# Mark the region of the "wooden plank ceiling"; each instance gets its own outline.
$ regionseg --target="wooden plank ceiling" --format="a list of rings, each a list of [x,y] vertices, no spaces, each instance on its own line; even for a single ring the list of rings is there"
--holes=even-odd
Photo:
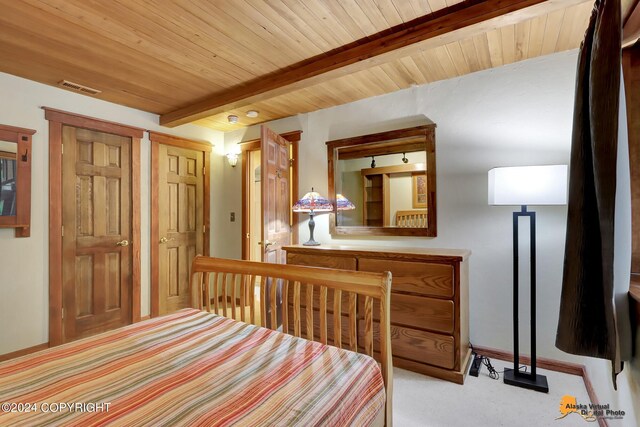
[[[67,80],[101,90],[97,98],[159,114],[165,114],[309,59],[461,2],[457,0],[176,0],[122,0],[100,1],[74,0],[0,0],[0,71],[52,85]],[[555,6],[552,11],[496,27],[486,32],[431,48],[417,46],[409,55],[365,69],[218,114],[195,122],[222,131],[341,104],[421,84],[450,78],[539,56],[578,48],[586,27],[594,0],[572,1],[550,0]],[[259,110],[259,117],[252,119],[245,117],[246,110]],[[238,115],[240,122],[234,125],[227,122],[228,114]]]

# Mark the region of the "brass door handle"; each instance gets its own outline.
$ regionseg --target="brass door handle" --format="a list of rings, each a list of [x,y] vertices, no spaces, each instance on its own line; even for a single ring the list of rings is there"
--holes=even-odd
[[[263,241],[265,242],[260,241],[258,244],[264,246],[265,249],[269,247],[269,246],[274,244],[275,243],[268,240]]]
[[[129,241],[127,240],[123,240],[121,241],[116,243],[116,246],[125,247],[129,245]]]
[[[169,239],[166,237],[162,237],[160,240],[160,242],[161,244],[166,243],[170,241],[174,240],[174,238],[169,238]]]

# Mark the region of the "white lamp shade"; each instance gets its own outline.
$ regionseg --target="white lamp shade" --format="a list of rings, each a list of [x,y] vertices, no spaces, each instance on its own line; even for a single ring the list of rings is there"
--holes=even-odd
[[[544,166],[502,167],[491,169],[488,173],[488,205],[563,205],[567,203],[567,179],[568,165],[550,165]]]

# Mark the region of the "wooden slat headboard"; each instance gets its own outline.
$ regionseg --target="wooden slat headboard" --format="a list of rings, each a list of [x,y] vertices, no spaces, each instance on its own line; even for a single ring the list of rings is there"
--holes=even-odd
[[[266,327],[268,312],[271,326],[277,324],[276,292],[278,287],[266,284],[277,282],[282,286],[282,319],[284,332],[293,331],[292,335],[302,337],[302,317],[304,313],[307,330],[304,338],[313,339],[314,305],[314,288],[319,289],[319,314],[320,342],[327,344],[327,289],[333,290],[333,313],[344,313],[341,306],[342,294],[348,293],[348,322],[349,338],[348,343],[343,343],[341,337],[342,329],[341,316],[333,316],[335,334],[332,345],[354,351],[358,351],[357,312],[357,298],[364,298],[364,316],[365,328],[363,348],[366,354],[373,357],[373,301],[378,300],[380,308],[380,355],[381,369],[386,391],[386,426],[392,426],[392,362],[390,328],[390,300],[391,272],[378,273],[265,263],[196,256],[193,261],[191,283],[194,308],[202,309],[238,320]],[[260,287],[260,321],[256,323],[254,288],[258,282]],[[266,306],[267,287],[271,288],[270,307]],[[306,289],[304,305],[301,304],[301,285]],[[289,286],[293,288],[293,301],[287,301]],[[289,327],[289,307],[293,310],[292,320],[294,324]],[[250,308],[248,314],[244,308],[247,304]]]
[[[427,227],[428,211],[427,209],[422,209],[418,210],[398,210],[396,213],[396,227],[408,227],[412,228],[421,227]]]

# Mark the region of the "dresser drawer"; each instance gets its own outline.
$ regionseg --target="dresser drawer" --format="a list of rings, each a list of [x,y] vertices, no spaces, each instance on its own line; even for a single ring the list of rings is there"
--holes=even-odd
[[[453,301],[397,294],[392,293],[391,298],[391,323],[396,325],[429,330],[450,334],[453,334],[454,328],[454,305]]]
[[[446,335],[406,328],[398,326],[391,326],[391,337],[392,353],[393,357],[398,357],[420,363],[423,363],[448,369],[453,369],[455,365],[455,342],[453,337]],[[374,324],[374,351],[379,353],[379,325],[376,321]],[[364,328],[361,326],[358,341],[359,346],[363,345],[364,333]]]
[[[453,334],[454,330],[454,304],[452,300],[447,300],[392,293],[391,296],[391,316],[390,321],[392,325],[414,328],[449,334]],[[360,298],[359,302],[358,315],[359,319],[364,320],[364,298]],[[379,304],[374,301],[373,314],[374,320],[378,321],[380,316],[379,311]]]
[[[312,266],[329,268],[351,270],[356,270],[356,258],[350,257],[339,257],[327,255],[309,255],[305,254],[287,253],[287,264],[308,266]]]
[[[453,265],[429,263],[400,261],[368,258],[360,258],[358,265],[358,269],[362,271],[380,272],[389,271],[392,273],[392,291],[397,292],[407,292],[431,296],[446,297],[451,298],[454,294],[454,272]]]

